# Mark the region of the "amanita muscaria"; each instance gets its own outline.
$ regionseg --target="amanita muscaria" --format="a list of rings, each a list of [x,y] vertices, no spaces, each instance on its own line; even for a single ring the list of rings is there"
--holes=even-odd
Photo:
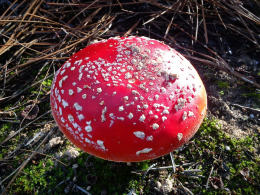
[[[51,104],[53,115],[60,129],[72,143],[88,153],[107,160],[126,162],[134,162],[157,158],[170,152],[187,142],[197,131],[205,115],[207,106],[207,100],[205,88],[198,74],[190,62],[179,53],[163,43],[156,40],[144,37],[132,37],[116,37],[94,43],[81,50],[72,56],[57,72],[54,79],[51,92]]]

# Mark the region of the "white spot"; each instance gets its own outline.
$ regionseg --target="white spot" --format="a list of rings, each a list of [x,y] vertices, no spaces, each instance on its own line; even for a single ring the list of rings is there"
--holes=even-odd
[[[62,117],[61,116],[61,120],[64,124],[65,123],[65,119]]]
[[[83,73],[80,73],[78,79],[80,81],[82,79]]]
[[[160,90],[162,93],[166,93],[166,89],[163,87],[161,87]]]
[[[109,127],[113,127],[111,126],[115,123],[114,122],[113,120],[110,120],[110,124]]]
[[[139,92],[135,90],[132,90],[132,94],[135,95],[139,94]]]
[[[126,102],[129,98],[128,96],[124,96],[123,98]]]
[[[92,126],[91,128],[90,124],[86,126],[85,127],[85,131],[90,132],[92,131]]]
[[[165,116],[163,116],[162,119],[163,123],[166,119],[167,121],[167,117]]]
[[[73,116],[69,114],[68,116],[68,120],[71,122],[75,121],[74,120]]]
[[[58,95],[58,101],[61,102],[61,97],[62,96]]]
[[[138,138],[143,139],[145,138],[145,133],[141,131],[136,131],[132,133]]]
[[[170,94],[169,99],[172,100],[173,100],[174,96],[173,94]]]
[[[84,99],[86,99],[87,95],[85,94],[83,94],[82,97]]]
[[[182,133],[178,133],[177,136],[177,137],[180,142],[183,136],[183,134]]]
[[[104,145],[104,141],[100,140],[97,140],[97,143],[102,150],[106,150],[105,146]]]
[[[78,118],[80,121],[84,119],[84,115],[82,114],[80,114],[79,113]]]
[[[192,101],[192,97],[190,95],[187,99],[189,103]]]
[[[62,70],[60,73],[60,75],[63,75],[66,70]]]
[[[75,92],[71,89],[69,89],[69,95],[73,95],[74,93]]]
[[[85,142],[91,144],[91,141],[87,138],[85,138]]]
[[[132,119],[134,115],[131,113],[129,113],[128,118],[131,119]]]
[[[66,101],[62,99],[62,104],[65,109],[68,105],[69,105],[67,101],[66,103]]]
[[[105,106],[102,111],[101,118],[101,122],[105,122],[106,121],[105,114],[107,111],[107,107]]]
[[[133,77],[132,76],[128,71],[125,75],[125,79],[129,79]]]
[[[146,109],[148,108],[148,105],[146,104],[142,106]]]
[[[156,103],[154,103],[153,106],[155,108],[159,108],[160,106],[160,104]]]
[[[55,106],[56,111],[58,108],[56,100],[55,102],[54,106],[55,104]]]
[[[149,101],[153,101],[153,98],[149,97],[148,98]]]
[[[120,111],[120,112],[124,110],[124,107],[122,106],[120,106],[118,110]]]
[[[63,108],[59,107],[59,113],[61,117],[62,115],[62,109]]]
[[[194,113],[190,111],[188,113],[188,117],[193,117],[194,115]]]
[[[166,108],[165,110],[163,110],[162,114],[169,114],[169,112]]]
[[[127,84],[127,88],[132,88],[132,85],[131,84]]]
[[[74,64],[75,65],[80,65],[82,62],[81,58],[80,60],[75,61]]]
[[[71,63],[69,62],[67,62],[63,65],[67,67],[67,68],[71,66]]]
[[[115,120],[115,117],[113,113],[110,113],[109,116],[111,119]]]
[[[152,148],[145,148],[141,150],[136,152],[136,155],[139,155],[144,153],[148,153],[152,151]]]
[[[185,111],[184,110],[183,115],[182,117],[183,121],[187,119],[187,112]]]
[[[65,81],[68,77],[68,75],[64,76],[59,82],[59,86],[61,89],[63,81]]]
[[[155,96],[156,101],[157,100],[159,99],[159,95],[157,93]]]
[[[146,118],[144,114],[140,116],[139,121],[144,122],[144,121]]]
[[[155,130],[159,128],[159,125],[156,123],[155,122],[152,126],[153,129]]]
[[[74,108],[78,111],[82,111],[82,106],[80,106],[77,102],[75,103],[74,104]]]
[[[186,100],[182,98],[178,98],[177,103],[179,103],[175,105],[175,107],[176,111],[181,110],[183,108],[184,108],[185,105],[187,101]]]
[[[77,93],[80,93],[82,90],[80,87],[77,87]]]
[[[146,139],[148,141],[152,141],[153,140],[153,136],[151,135],[152,136],[147,136]]]
[[[100,93],[102,92],[102,88],[97,88],[97,92]]]

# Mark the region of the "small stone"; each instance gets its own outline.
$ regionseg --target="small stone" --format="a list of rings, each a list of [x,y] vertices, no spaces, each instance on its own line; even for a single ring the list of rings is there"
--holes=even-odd
[[[254,119],[255,115],[254,117],[254,114],[250,113],[252,114],[249,115],[251,119]]]
[[[64,155],[68,156],[70,159],[74,159],[79,156],[80,153],[76,150],[76,148],[70,147],[66,152],[65,150]]]
[[[225,148],[228,152],[229,151],[231,150],[230,146],[225,146]]]
[[[174,180],[169,178],[165,179],[167,180],[162,181],[162,183],[157,181],[156,186],[158,190],[164,194],[168,194],[172,192],[174,189],[174,185],[173,187]]]
[[[53,138],[49,141],[48,146],[49,149],[57,145],[62,144],[63,144],[63,139],[62,141],[61,137],[56,137],[54,138]]]

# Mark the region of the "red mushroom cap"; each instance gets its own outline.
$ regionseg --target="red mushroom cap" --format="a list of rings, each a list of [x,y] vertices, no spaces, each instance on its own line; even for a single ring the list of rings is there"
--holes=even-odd
[[[51,93],[51,105],[54,117],[60,129],[76,146],[89,153],[101,158],[114,161],[133,162],[153,159],[169,153],[182,145],[190,139],[198,129],[205,115],[207,105],[206,92],[203,84],[198,74],[189,61],[176,51],[163,43],[146,37],[117,37],[91,44],[72,56],[57,72],[53,82]]]

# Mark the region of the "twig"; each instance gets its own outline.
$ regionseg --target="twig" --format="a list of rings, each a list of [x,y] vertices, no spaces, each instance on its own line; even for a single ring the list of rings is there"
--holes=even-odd
[[[208,44],[208,34],[207,30],[206,19],[204,11],[204,2],[205,1],[201,0],[201,6],[203,21],[204,31],[204,35],[206,44]]]
[[[136,28],[139,23],[140,23],[141,19],[139,19],[127,32],[122,36],[127,36],[131,34],[134,29]]]
[[[24,149],[20,149],[20,150],[30,152],[35,152],[37,154],[51,158],[58,162],[64,166],[66,167],[69,166],[58,159],[50,155],[45,154],[37,151]]]
[[[168,169],[172,169],[172,164],[171,166],[167,166],[159,167],[152,168],[149,170],[161,170]],[[176,165],[176,167],[181,167],[179,166],[185,167],[190,166],[195,164],[197,163],[187,163],[180,165]]]
[[[151,165],[146,171],[143,175],[142,178],[143,181],[144,179],[150,170],[153,170],[151,169],[157,165],[157,163],[155,163]]]
[[[173,173],[177,172],[176,171],[176,165],[174,159],[173,153],[171,152],[170,151],[170,156],[172,165]]]
[[[0,145],[3,145],[4,144],[9,140],[15,136],[30,125],[34,123],[36,121],[48,114],[51,113],[51,110],[50,110],[46,112],[35,119],[27,124],[23,127],[19,129],[13,134],[9,136],[4,140],[0,143]]]
[[[214,164],[213,164],[209,175],[206,183],[206,186],[205,186],[207,190],[209,187],[209,182],[214,169]]]
[[[31,85],[24,88],[19,91],[17,91],[10,96],[5,97],[1,98],[0,99],[0,103],[1,101],[5,101],[7,102],[20,95],[27,90],[34,86],[38,84],[42,84],[43,81],[47,79],[52,77],[54,75],[52,74],[48,76],[47,77],[36,82],[32,84]]]
[[[245,106],[244,106],[237,104],[231,104],[229,105],[240,107],[241,108],[250,110],[256,112],[260,112],[260,109],[253,108]]]
[[[184,190],[186,192],[191,195],[192,195],[194,194],[190,191],[192,190],[190,190],[182,184],[182,182],[176,178],[175,178],[177,182],[178,180],[178,182],[180,185]]]
[[[143,23],[144,26],[149,23],[153,21],[166,13],[172,9],[173,9],[174,6],[178,3],[178,4],[177,8],[178,7],[182,4],[178,2],[176,4],[175,2],[172,6],[171,6],[165,10],[161,12],[147,21]]]
[[[92,194],[90,193],[83,188],[79,186],[76,184],[73,185],[79,190],[85,194],[90,195]]]

